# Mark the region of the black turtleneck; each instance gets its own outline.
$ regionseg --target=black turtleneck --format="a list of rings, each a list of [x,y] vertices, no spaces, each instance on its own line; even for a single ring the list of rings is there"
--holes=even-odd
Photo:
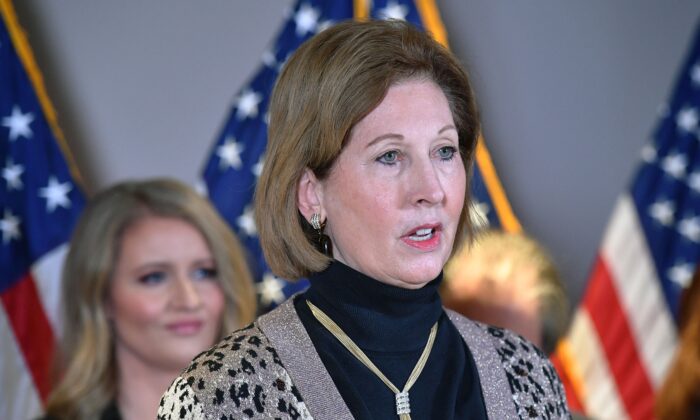
[[[326,270],[311,277],[309,289],[295,300],[295,308],[326,368],[354,417],[358,419],[397,419],[394,394],[381,380],[357,359],[327,330],[314,317],[306,303],[307,299],[327,314],[354,341],[397,388],[402,389],[426,345],[431,327],[437,321],[438,331],[434,345],[423,371],[409,392],[412,419],[487,419],[480,384],[473,357],[460,335],[443,310],[438,291],[441,276],[420,289],[410,290],[385,284],[366,276],[335,260]]]

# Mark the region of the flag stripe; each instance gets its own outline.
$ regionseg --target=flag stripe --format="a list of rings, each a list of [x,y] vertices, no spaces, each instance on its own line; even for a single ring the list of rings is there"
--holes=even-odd
[[[6,313],[10,324],[15,334],[15,338],[24,356],[42,401],[46,401],[50,388],[50,380],[49,376],[54,348],[54,336],[49,322],[44,312],[40,297],[32,276],[27,275],[0,295]],[[34,310],[26,310],[30,307]]]
[[[32,378],[29,372],[23,355],[17,345],[14,334],[3,306],[0,304],[0,341],[2,349],[0,353],[0,390],[2,390],[2,403],[0,403],[0,419],[7,420],[23,420],[41,412],[41,402]]]
[[[581,307],[577,311],[574,317],[568,337],[570,342],[574,360],[580,365],[581,378],[584,384],[583,393],[578,396],[584,407],[586,413],[595,413],[597,418],[623,420],[628,418],[618,393],[617,387],[611,373],[595,328],[586,309]]]
[[[62,266],[69,249],[68,243],[64,243],[47,253],[32,266],[32,274],[46,315],[52,327],[55,337],[61,337],[62,325],[60,314],[61,296],[61,276]]]
[[[675,325],[670,313],[644,236],[639,221],[635,207],[629,194],[624,194],[618,201],[602,244],[601,252],[609,270],[632,329],[635,342],[653,389],[658,388],[672,359],[677,339]]]
[[[35,93],[39,101],[44,116],[47,121],[55,139],[61,150],[64,158],[69,168],[74,181],[84,187],[83,181],[70,149],[67,144],[59,125],[56,112],[47,94],[43,80],[43,77],[36,63],[31,47],[21,26],[19,23],[11,0],[0,0],[0,11],[12,41],[14,48],[28,75]]]
[[[596,260],[590,282],[590,286],[584,299],[584,304],[595,327],[599,333],[602,346],[609,363],[610,370],[617,384],[620,397],[632,419],[651,418],[653,414],[653,390],[646,373],[635,343],[635,338],[628,321],[625,309],[620,301],[608,268],[604,260],[599,256]]]

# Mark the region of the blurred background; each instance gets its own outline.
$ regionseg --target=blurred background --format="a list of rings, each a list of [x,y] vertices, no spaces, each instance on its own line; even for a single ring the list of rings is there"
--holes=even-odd
[[[581,296],[596,251],[616,198],[631,181],[643,145],[647,143],[657,120],[659,108],[668,97],[700,14],[700,2],[693,0],[658,1],[646,0],[563,2],[545,0],[517,1],[437,0],[452,49],[471,71],[482,113],[484,135],[494,163],[514,211],[525,229],[549,249],[560,267],[574,305]],[[88,192],[126,178],[167,175],[195,184],[228,114],[234,97],[258,68],[264,52],[269,48],[293,2],[289,0],[222,1],[154,0],[146,2],[96,2],[88,0],[15,1],[18,18],[26,31],[68,143],[85,179]]]
[[[700,2],[636,0],[571,2],[436,0],[453,51],[470,71],[481,110],[485,142],[513,210],[525,231],[548,250],[561,273],[574,315],[569,328],[550,356],[565,385],[569,407],[597,418],[653,419],[654,399],[659,388],[680,389],[676,375],[665,378],[679,343],[698,344],[681,330],[678,315],[682,294],[700,274],[700,79]],[[288,52],[331,19],[350,17],[369,1],[310,0],[94,2],[87,0],[0,0],[3,24],[0,28],[0,133],[9,139],[0,143],[0,233],[0,388],[13,391],[0,398],[0,418],[16,419],[40,412],[50,390],[49,370],[56,337],[61,335],[59,272],[71,230],[86,200],[73,183],[58,145],[62,143],[36,75],[41,74],[88,194],[125,179],[164,176],[207,188],[210,198],[246,245],[253,260],[261,308],[276,304],[305,284],[285,284],[268,272],[259,249],[250,203],[265,144],[265,96]],[[433,0],[373,0],[372,14],[381,16],[385,11],[414,10],[408,19],[436,29],[439,25],[424,19]],[[499,205],[481,154],[474,185],[485,179],[491,197],[481,197],[475,188],[475,201]],[[500,223],[507,231],[518,231],[517,223],[499,210]],[[690,372],[680,359],[671,372]],[[563,324],[569,320],[558,313],[548,316]],[[506,293],[505,301],[514,307],[515,299]],[[36,67],[27,52],[34,49]],[[286,30],[274,44],[286,20]],[[30,46],[21,37],[23,27]]]

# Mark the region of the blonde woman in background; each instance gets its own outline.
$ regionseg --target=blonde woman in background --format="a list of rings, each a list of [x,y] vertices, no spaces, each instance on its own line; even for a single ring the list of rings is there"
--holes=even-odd
[[[445,280],[441,292],[445,306],[463,314],[469,318],[517,332],[535,344],[547,354],[552,354],[558,340],[564,333],[568,323],[569,303],[560,277],[553,261],[544,248],[532,238],[524,234],[512,234],[502,231],[488,230],[478,234],[471,247],[465,247],[451,259],[445,269]]]
[[[155,417],[160,395],[194,356],[212,345],[227,333],[240,328],[252,321],[255,314],[254,290],[242,249],[234,235],[209,203],[184,184],[171,180],[160,179],[148,181],[120,183],[98,194],[85,209],[74,234],[63,272],[63,294],[64,328],[59,370],[60,380],[49,397],[46,419],[143,419]]]

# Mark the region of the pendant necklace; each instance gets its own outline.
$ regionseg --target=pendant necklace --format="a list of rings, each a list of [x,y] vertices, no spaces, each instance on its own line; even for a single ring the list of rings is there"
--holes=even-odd
[[[349,350],[355,357],[375,374],[395,394],[396,406],[396,411],[400,420],[410,420],[410,408],[409,391],[421,373],[426,363],[434,343],[437,331],[437,321],[431,328],[427,343],[419,359],[402,390],[399,390],[376,366],[366,355],[345,333],[341,328],[320,309],[308,300],[307,303],[315,318]]]

